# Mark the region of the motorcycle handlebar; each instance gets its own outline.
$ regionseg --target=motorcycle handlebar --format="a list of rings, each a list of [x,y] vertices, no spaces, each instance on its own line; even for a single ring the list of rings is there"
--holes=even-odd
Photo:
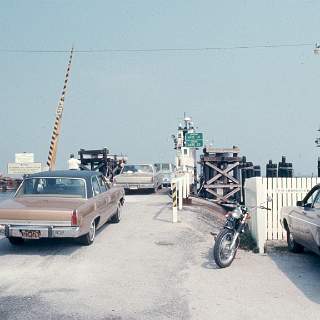
[[[245,211],[250,211],[258,208],[261,209],[269,211],[273,210],[271,209],[261,205],[251,207],[247,207],[242,205],[238,206],[241,208]]]
[[[271,209],[264,206],[263,205],[264,203],[268,203],[268,202],[272,201],[272,198],[268,197],[267,201],[264,202],[257,206],[249,207],[242,205],[235,201],[226,201],[220,204],[223,207],[228,210],[232,209],[230,210],[237,208],[235,207],[240,207],[242,210],[247,211],[259,208],[264,210],[271,211]]]
[[[264,210],[271,211],[271,209],[263,206],[260,206],[259,208]]]

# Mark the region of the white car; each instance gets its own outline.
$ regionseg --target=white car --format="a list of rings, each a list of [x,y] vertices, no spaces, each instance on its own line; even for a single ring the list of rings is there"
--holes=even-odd
[[[169,163],[156,163],[155,166],[156,170],[159,172],[161,184],[162,187],[170,187],[171,185],[171,181],[174,176],[175,167],[173,164]]]

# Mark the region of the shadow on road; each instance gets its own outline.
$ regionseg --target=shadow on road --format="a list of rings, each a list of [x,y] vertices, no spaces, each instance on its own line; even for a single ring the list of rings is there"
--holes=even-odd
[[[208,252],[202,254],[202,258],[205,260],[202,264],[201,266],[206,269],[219,269],[219,268],[216,264],[213,257],[213,252],[212,248],[209,248]]]
[[[60,238],[52,239],[27,240],[21,245],[13,245],[9,242],[7,238],[0,238],[0,256],[13,255],[34,255],[39,256],[62,255],[70,255],[82,247],[84,246],[77,242],[77,239],[70,239],[72,238],[58,239]],[[99,237],[99,234],[105,230],[109,225],[109,223],[105,223],[96,233],[96,237]]]
[[[70,255],[80,247],[73,239],[49,239],[29,240],[25,241],[22,245],[15,246],[10,244],[10,242],[6,238],[0,239],[0,256],[13,255],[34,255],[39,256],[62,255]]]
[[[87,315],[83,315],[75,310],[60,310],[54,305],[42,298],[40,294],[44,292],[40,290],[38,295],[16,295],[0,296],[0,318],[3,320],[10,320],[23,319],[28,320],[33,319],[72,320],[76,319],[81,320],[93,319]],[[104,315],[98,315],[94,316],[95,320],[121,320],[123,317],[107,313]],[[68,294],[72,294],[73,291],[63,289],[62,293]],[[57,292],[55,289],[53,292]]]
[[[157,211],[154,216],[153,219],[156,220],[164,222],[168,222],[172,223],[172,217],[167,219],[161,218],[158,217],[164,212],[164,211],[169,210],[171,209],[170,204],[171,203],[169,203],[165,205],[160,208],[161,209]]]
[[[295,286],[310,300],[316,303],[320,304],[320,257],[315,254],[310,252],[306,252],[302,254],[297,254],[287,252],[274,252],[268,255],[278,267]]]

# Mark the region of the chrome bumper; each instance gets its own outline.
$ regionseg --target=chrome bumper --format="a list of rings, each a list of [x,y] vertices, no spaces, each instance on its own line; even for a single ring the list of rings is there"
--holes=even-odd
[[[133,190],[146,189],[150,189],[155,187],[153,183],[151,184],[132,183],[131,183],[116,183],[113,185],[123,187],[124,189]]]
[[[57,227],[53,226],[48,226],[26,225],[0,225],[0,235],[3,235],[7,237],[16,237],[23,238],[21,231],[40,231],[40,238],[76,238],[80,236],[80,227],[74,227],[68,226],[64,227],[58,226]]]

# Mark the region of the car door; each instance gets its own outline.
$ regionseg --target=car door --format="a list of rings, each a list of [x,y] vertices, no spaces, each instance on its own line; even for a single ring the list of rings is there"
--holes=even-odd
[[[109,187],[109,190],[107,191],[110,197],[110,205],[111,215],[113,215],[116,211],[118,207],[119,197],[117,189],[113,188],[114,187]]]
[[[316,189],[310,198],[311,198],[312,202],[312,206],[304,206],[303,215],[304,213],[303,227],[304,237],[304,241],[307,247],[319,254],[319,242],[320,220],[320,189]]]
[[[113,189],[112,185],[107,183],[103,180],[101,180],[102,184],[103,182],[107,190],[107,194],[108,194],[110,200],[109,205],[108,211],[109,213],[109,217],[113,215],[116,211],[118,207],[119,198],[118,193],[116,190],[119,190],[114,188]]]
[[[103,214],[103,218],[104,222],[108,221],[110,217],[114,214],[116,210],[115,205],[116,207],[116,200],[115,200],[113,195],[110,191],[110,187],[106,183],[101,175],[98,178],[100,189],[102,193],[102,197],[103,197],[105,201],[105,205]]]
[[[292,232],[294,237],[297,242],[302,244],[307,247],[311,246],[309,243],[310,241],[308,235],[309,230],[307,229],[309,228],[307,220],[307,216],[311,216],[313,211],[314,211],[313,207],[313,203],[316,195],[319,189],[315,188],[309,192],[300,204],[293,208],[289,215],[291,219],[290,227],[290,231]]]
[[[106,216],[105,212],[106,206],[106,201],[104,196],[101,190],[97,175],[91,178],[91,182],[93,191],[93,198],[95,205],[95,209],[96,213],[100,216],[100,221],[99,225],[102,225],[105,221]]]
[[[306,197],[302,203],[301,201],[301,205],[294,206],[289,214],[289,223],[290,231],[293,235],[294,239],[299,243],[305,245],[306,240],[305,235],[305,221],[304,223],[305,215],[305,210],[307,207],[311,207],[313,201],[311,197]]]

